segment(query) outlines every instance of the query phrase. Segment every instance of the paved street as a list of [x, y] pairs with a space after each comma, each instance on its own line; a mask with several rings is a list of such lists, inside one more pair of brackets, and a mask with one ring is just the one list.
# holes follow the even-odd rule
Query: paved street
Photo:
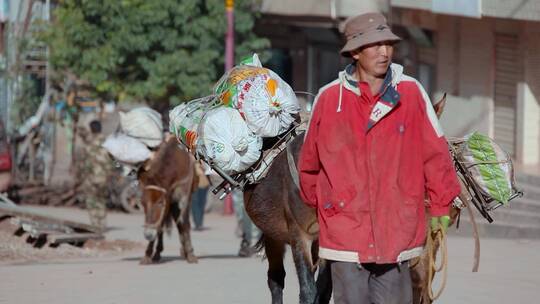
[[[138, 262], [144, 252], [131, 252], [109, 257], [51, 261], [39, 263], [8, 263], [0, 261], [0, 303], [38, 303], [42, 304], [73, 303], [134, 303], [270, 303], [270, 295], [266, 286], [266, 262], [257, 257], [240, 259], [236, 255], [240, 240], [234, 235], [235, 217], [210, 213], [205, 220], [208, 230], [192, 233], [195, 250], [199, 258], [199, 264], [191, 265], [178, 258], [179, 243], [175, 232], [166, 237], [163, 264], [141, 267]], [[509, 303], [538, 303], [540, 296], [540, 264], [538, 260], [540, 241], [490, 239], [482, 238], [480, 273], [471, 273], [473, 248], [473, 239], [453, 234], [449, 239], [449, 275], [446, 289], [438, 303], [476, 303], [480, 304]], [[108, 221], [112, 228], [107, 234], [107, 240], [124, 239], [142, 241], [142, 216], [114, 213], [109, 215]], [[285, 303], [298, 303], [298, 286], [291, 257], [288, 252]], [[56, 215], [86, 221], [86, 212], [77, 209], [39, 208]]]

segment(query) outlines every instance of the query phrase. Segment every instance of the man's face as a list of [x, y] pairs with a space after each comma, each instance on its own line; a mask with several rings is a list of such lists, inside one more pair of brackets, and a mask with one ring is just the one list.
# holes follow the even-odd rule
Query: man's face
[[359, 49], [352, 51], [352, 57], [357, 60], [360, 67], [363, 71], [369, 75], [380, 78], [384, 76], [392, 60], [393, 52], [394, 48], [393, 45], [394, 43], [390, 41], [384, 41], [367, 45]]

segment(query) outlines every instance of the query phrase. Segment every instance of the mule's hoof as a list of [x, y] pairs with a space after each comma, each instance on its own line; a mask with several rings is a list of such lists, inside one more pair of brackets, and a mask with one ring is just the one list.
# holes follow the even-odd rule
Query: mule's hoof
[[153, 262], [151, 258], [147, 256], [146, 256], [142, 258], [139, 263], [141, 265], [148, 265], [153, 264]]
[[257, 253], [257, 251], [254, 247], [250, 246], [249, 242], [245, 241], [247, 240], [242, 240], [238, 254], [239, 257], [251, 257], [252, 255]]
[[187, 258], [187, 262], [191, 264], [196, 263], [198, 263], [198, 259], [195, 255], [191, 254], [188, 254], [186, 260]]
[[154, 255], [152, 258], [152, 262], [154, 263], [158, 263], [160, 261], [161, 257], [160, 255]]

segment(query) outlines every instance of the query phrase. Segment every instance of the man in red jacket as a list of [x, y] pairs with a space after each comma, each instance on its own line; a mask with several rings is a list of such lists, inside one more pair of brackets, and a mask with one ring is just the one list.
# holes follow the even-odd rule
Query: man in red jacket
[[331, 267], [335, 303], [412, 303], [412, 292], [408, 261], [421, 254], [426, 237], [425, 192], [429, 198], [428, 211], [432, 217], [448, 216], [450, 204], [459, 193], [460, 189], [445, 139], [428, 96], [418, 81], [403, 74], [402, 66], [392, 63], [393, 45], [401, 39], [393, 34], [381, 13], [368, 13], [349, 19], [345, 25], [346, 44], [340, 54], [355, 60], [339, 74], [338, 79], [321, 88], [314, 104], [310, 124], [300, 156], [299, 167], [302, 199], [309, 205], [317, 209], [320, 239], [319, 257], [332, 261]]

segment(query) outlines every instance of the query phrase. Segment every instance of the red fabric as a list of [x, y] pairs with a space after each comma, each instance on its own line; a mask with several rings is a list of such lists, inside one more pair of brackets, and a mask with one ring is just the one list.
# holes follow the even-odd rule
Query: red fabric
[[0, 153], [0, 171], [10, 171], [12, 167], [12, 163], [11, 159], [10, 154], [9, 152], [3, 152], [5, 153]]
[[431, 203], [430, 213], [436, 216], [448, 214], [450, 202], [459, 194], [460, 190], [445, 138], [438, 136], [426, 113], [426, 103], [418, 86], [414, 81], [401, 81], [396, 87], [401, 99], [396, 107], [366, 132], [371, 109], [381, 96], [372, 96], [366, 84], [360, 84], [361, 96], [343, 87], [341, 101], [341, 111], [337, 111], [340, 94], [340, 84], [332, 85], [320, 92], [300, 156], [299, 167], [301, 195], [306, 204], [317, 208], [320, 231], [320, 247], [334, 250], [358, 252], [360, 262], [394, 263], [401, 252], [424, 245], [426, 222], [424, 195], [427, 190]]

